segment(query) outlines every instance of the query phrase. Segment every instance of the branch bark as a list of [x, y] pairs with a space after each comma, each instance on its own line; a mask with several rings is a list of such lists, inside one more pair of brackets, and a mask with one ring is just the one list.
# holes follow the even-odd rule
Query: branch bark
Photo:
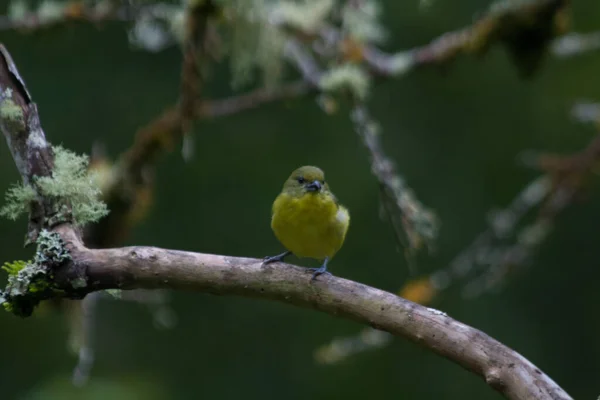
[[486, 383], [509, 399], [572, 399], [557, 384], [521, 355], [482, 332], [453, 319], [442, 312], [413, 303], [391, 293], [338, 277], [326, 276], [312, 283], [306, 269], [283, 263], [264, 265], [257, 259], [188, 252], [141, 246], [97, 250], [87, 249], [69, 229], [57, 228], [70, 250], [73, 261], [56, 272], [56, 282], [66, 290], [72, 291], [71, 280], [86, 276], [87, 286], [79, 290], [79, 294], [110, 288], [131, 289], [143, 288], [150, 289], [163, 288], [268, 299], [313, 309], [335, 316], [353, 320], [413, 341], [454, 362], [484, 379]]
[[[4, 134], [9, 149], [24, 183], [36, 187], [34, 177], [51, 176], [54, 163], [54, 155], [51, 148], [46, 141], [41, 125], [36, 104], [32, 100], [24, 81], [21, 77], [13, 60], [6, 48], [0, 42], [0, 129]], [[36, 199], [30, 203], [29, 224], [26, 239], [26, 244], [33, 243], [42, 227], [56, 212], [52, 199], [45, 199], [38, 195]]]

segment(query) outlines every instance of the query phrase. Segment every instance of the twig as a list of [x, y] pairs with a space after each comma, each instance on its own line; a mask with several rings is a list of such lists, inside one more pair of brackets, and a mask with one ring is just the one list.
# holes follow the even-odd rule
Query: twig
[[555, 40], [552, 45], [552, 50], [553, 54], [559, 57], [569, 57], [593, 51], [600, 50], [600, 32], [585, 33], [585, 34], [575, 32], [563, 36]]
[[572, 118], [579, 122], [586, 123], [591, 123], [600, 124], [600, 103], [596, 103], [587, 101], [579, 101], [571, 108], [571, 114]]
[[411, 248], [415, 249], [420, 248], [423, 243], [430, 245], [433, 239], [437, 236], [438, 224], [436, 216], [422, 205], [416, 198], [413, 193], [396, 171], [393, 162], [384, 154], [379, 138], [378, 128], [369, 115], [364, 105], [357, 103], [353, 109], [351, 118], [354, 124], [357, 133], [369, 152], [372, 172], [379, 182], [382, 198], [383, 207], [391, 222], [398, 241], [403, 242], [403, 235], [407, 236]]
[[[470, 26], [461, 30], [444, 34], [427, 45], [413, 50], [417, 65], [428, 65], [446, 63], [461, 54], [480, 54], [488, 48], [492, 42], [503, 42], [510, 46], [518, 46], [518, 40], [525, 42], [533, 39], [527, 35], [538, 30], [541, 41], [537, 45], [541, 47], [555, 35], [566, 30], [569, 0], [518, 0], [516, 1], [501, 1], [493, 4], [488, 13], [476, 21]], [[545, 25], [553, 25], [559, 24], [547, 30], [546, 34], [542, 34], [546, 29]]]
[[[558, 215], [575, 200], [583, 188], [586, 179], [590, 177], [593, 168], [600, 160], [600, 134], [594, 137], [582, 151], [566, 157], [551, 155], [528, 156], [528, 163], [533, 163], [546, 172], [523, 189], [506, 210], [492, 214], [490, 228], [478, 235], [471, 245], [458, 255], [450, 264], [449, 268], [435, 272], [431, 277], [436, 281], [443, 281], [447, 287], [453, 280], [464, 279], [477, 266], [483, 267], [483, 274], [466, 285], [463, 292], [466, 297], [475, 297], [496, 287], [505, 280], [507, 275], [526, 263], [547, 237]], [[535, 207], [539, 208], [534, 222], [523, 227], [520, 231], [515, 231], [518, 225], [526, 214]], [[513, 235], [517, 236], [513, 243], [501, 246], [497, 243]]]
[[72, 305], [77, 309], [71, 310], [71, 317], [73, 320], [71, 328], [71, 342], [77, 342], [76, 348], [78, 356], [78, 360], [72, 375], [72, 381], [74, 385], [79, 387], [83, 386], [88, 382], [95, 358], [94, 353], [94, 336], [97, 305], [103, 292], [95, 292], [87, 296], [77, 304]]
[[120, 300], [136, 303], [146, 306], [152, 315], [154, 326], [158, 329], [171, 329], [176, 325], [177, 317], [174, 311], [168, 305], [168, 292], [165, 290], [154, 290], [136, 289], [138, 290], [123, 291], [120, 295]]
[[78, 359], [72, 374], [73, 385], [81, 387], [88, 383], [95, 360], [95, 337], [94, 333], [98, 325], [98, 306], [101, 300], [110, 299], [133, 302], [146, 306], [152, 314], [154, 327], [158, 329], [169, 329], [174, 327], [176, 323], [176, 314], [167, 304], [167, 295], [164, 290], [151, 290], [138, 289], [124, 292], [118, 291], [118, 295], [114, 295], [101, 291], [91, 293], [82, 300], [64, 300], [61, 305], [70, 321], [70, 341], [72, 349], [77, 355]]
[[[344, 34], [332, 26], [324, 26], [319, 33], [320, 38], [326, 44], [325, 48], [339, 48], [346, 58], [355, 60], [358, 56], [367, 64], [374, 75], [381, 77], [394, 77], [403, 75], [415, 69], [423, 67], [448, 64], [460, 55], [481, 55], [495, 43], [504, 43], [512, 53], [519, 68], [526, 74], [534, 70], [543, 54], [543, 50], [553, 38], [566, 31], [567, 27], [569, 0], [523, 0], [509, 1], [505, 0], [494, 3], [487, 12], [467, 27], [454, 31], [445, 33], [425, 45], [392, 53], [386, 53], [371, 44], [351, 43], [349, 46]], [[535, 60], [528, 60], [521, 46], [528, 45], [528, 53], [539, 52]], [[301, 32], [309, 41], [315, 38], [308, 32]], [[324, 50], [317, 45], [317, 51]], [[345, 47], [351, 51], [345, 52]]]
[[197, 115], [199, 119], [222, 117], [235, 114], [262, 106], [264, 104], [301, 97], [310, 93], [316, 92], [309, 84], [304, 81], [296, 81], [298, 82], [285, 83], [275, 88], [260, 88], [248, 93], [220, 100], [203, 101], [197, 109]]
[[300, 42], [293, 39], [287, 41], [285, 48], [284, 54], [290, 61], [293, 64], [299, 69], [305, 81], [315, 88], [319, 88], [322, 75], [322, 71], [314, 58], [310, 52], [306, 50]]
[[206, 62], [203, 59], [206, 55], [204, 42], [209, 22], [209, 16], [212, 11], [213, 6], [211, 1], [189, 3], [186, 9], [185, 18], [185, 35], [183, 43], [183, 62], [181, 76], [180, 92], [181, 92], [179, 105], [181, 130], [184, 141], [182, 151], [183, 155], [186, 160], [190, 158], [192, 154], [193, 145], [191, 134], [195, 117], [195, 111], [202, 83], [200, 78], [201, 74], [199, 62]]
[[479, 265], [484, 265], [486, 269], [492, 265], [501, 264], [507, 259], [502, 254], [508, 249], [502, 250], [498, 246], [498, 241], [505, 240], [515, 233], [516, 228], [523, 217], [534, 207], [539, 206], [551, 191], [551, 180], [546, 176], [541, 176], [528, 184], [517, 194], [508, 207], [502, 210], [496, 211], [491, 214], [489, 227], [475, 238], [471, 244], [456, 256], [445, 270], [440, 270], [434, 273], [436, 279], [445, 281], [446, 286], [450, 285], [452, 281], [464, 279]]
[[115, 6], [115, 2], [109, 1], [103, 1], [102, 6], [92, 7], [88, 7], [81, 1], [76, 1], [63, 4], [57, 3], [56, 5], [58, 12], [54, 14], [49, 18], [41, 16], [39, 12], [27, 12], [23, 15], [18, 17], [13, 17], [0, 15], [0, 31], [16, 30], [18, 31], [31, 32], [68, 24], [69, 22], [82, 21], [89, 22], [94, 24], [113, 21], [129, 21], [144, 8], [141, 7], [134, 11], [129, 5]]

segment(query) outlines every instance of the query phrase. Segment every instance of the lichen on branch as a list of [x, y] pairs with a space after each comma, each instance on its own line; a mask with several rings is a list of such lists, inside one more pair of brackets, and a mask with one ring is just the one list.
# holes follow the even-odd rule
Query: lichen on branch
[[60, 146], [55, 146], [53, 149], [55, 157], [52, 176], [34, 177], [32, 185], [26, 184], [18, 184], [9, 189], [6, 195], [6, 203], [0, 210], [0, 215], [14, 220], [29, 210], [29, 204], [35, 199], [37, 194], [54, 200], [57, 213], [54, 217], [54, 222], [59, 222], [71, 218], [75, 226], [83, 226], [88, 223], [97, 221], [108, 213], [107, 205], [99, 199], [101, 194], [95, 173], [87, 171], [88, 157], [84, 155], [78, 155]]
[[70, 261], [71, 257], [63, 241], [58, 233], [42, 230], [38, 236], [37, 243], [37, 249], [33, 261], [18, 261], [5, 263], [2, 268], [8, 273], [8, 282], [4, 291], [0, 291], [0, 302], [6, 311], [22, 317], [26, 317], [32, 314], [35, 307], [43, 300], [56, 297], [64, 292], [53, 285], [54, 271], [64, 263]]
[[5, 195], [5, 205], [0, 210], [0, 216], [7, 218], [11, 220], [15, 220], [22, 214], [27, 213], [30, 203], [36, 199], [36, 192], [30, 185], [22, 184], [16, 184], [9, 188]]

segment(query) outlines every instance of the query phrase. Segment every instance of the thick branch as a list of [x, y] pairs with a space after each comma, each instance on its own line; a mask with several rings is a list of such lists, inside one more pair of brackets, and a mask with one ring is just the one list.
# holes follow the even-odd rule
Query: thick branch
[[162, 249], [151, 247], [133, 247], [93, 250], [85, 248], [69, 230], [59, 230], [71, 251], [73, 262], [56, 272], [57, 283], [69, 291], [74, 291], [69, 282], [75, 277], [85, 276], [87, 287], [78, 290], [85, 292], [113, 288], [129, 289], [142, 288], [152, 289], [165, 288], [196, 291], [224, 295], [237, 295], [274, 300], [321, 311], [333, 315], [357, 321], [411, 340], [449, 359], [480, 376], [492, 387], [510, 399], [570, 399], [569, 395], [536, 367], [520, 355], [482, 332], [456, 321], [439, 311], [421, 306], [390, 293], [338, 277], [325, 276], [312, 283], [306, 269], [286, 264], [262, 265], [260, 260]]
[[[4, 46], [0, 43], [0, 127], [24, 183], [35, 187], [34, 177], [51, 176], [54, 160], [52, 149], [46, 141], [41, 125], [36, 104], [32, 101], [25, 84], [18, 71], [9, 53]], [[36, 240], [39, 231], [45, 222], [52, 217], [55, 212], [53, 201], [39, 196], [31, 205], [28, 231], [26, 243], [30, 243]]]

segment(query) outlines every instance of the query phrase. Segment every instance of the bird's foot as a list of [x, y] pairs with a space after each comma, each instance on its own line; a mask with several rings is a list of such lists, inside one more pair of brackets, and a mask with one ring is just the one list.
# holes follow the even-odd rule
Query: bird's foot
[[333, 275], [328, 271], [327, 270], [327, 265], [328, 259], [326, 259], [322, 266], [318, 268], [308, 268], [308, 270], [313, 272], [312, 276], [311, 281], [315, 280], [317, 276], [322, 275]]
[[291, 252], [287, 251], [285, 252], [274, 256], [270, 256], [264, 257], [263, 261], [263, 265], [269, 264], [275, 262], [283, 262], [285, 257], [291, 254]]

